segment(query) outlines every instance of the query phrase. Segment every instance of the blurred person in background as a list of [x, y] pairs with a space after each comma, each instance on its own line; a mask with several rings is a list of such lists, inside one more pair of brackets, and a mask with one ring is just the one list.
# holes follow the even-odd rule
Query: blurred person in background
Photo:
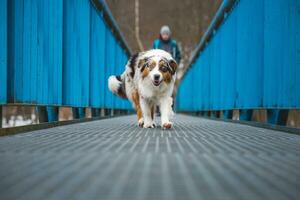
[[171, 36], [171, 31], [169, 27], [165, 25], [166, 26], [162, 26], [160, 31], [159, 38], [154, 41], [153, 44], [153, 49], [161, 49], [166, 51], [170, 53], [176, 61], [178, 65], [179, 64], [181, 59], [181, 54], [177, 44], [176, 40], [172, 39]]
[[[153, 44], [153, 49], [161, 49], [166, 51], [169, 52], [176, 61], [178, 65], [180, 64], [181, 56], [181, 54], [179, 48], [175, 39], [172, 39], [171, 35], [171, 31], [169, 27], [170, 26], [165, 25], [163, 26], [162, 26], [160, 31], [159, 38], [154, 41]], [[156, 109], [156, 112], [159, 117], [160, 115], [160, 111], [158, 106]], [[174, 108], [174, 100], [173, 98], [173, 103], [172, 108]]]

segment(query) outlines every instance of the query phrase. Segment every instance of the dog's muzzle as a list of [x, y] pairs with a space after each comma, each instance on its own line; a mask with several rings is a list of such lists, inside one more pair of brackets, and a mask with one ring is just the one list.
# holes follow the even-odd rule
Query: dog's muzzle
[[160, 77], [160, 75], [156, 74], [155, 76], [154, 74], [154, 78], [153, 82], [154, 86], [159, 86], [161, 82]]

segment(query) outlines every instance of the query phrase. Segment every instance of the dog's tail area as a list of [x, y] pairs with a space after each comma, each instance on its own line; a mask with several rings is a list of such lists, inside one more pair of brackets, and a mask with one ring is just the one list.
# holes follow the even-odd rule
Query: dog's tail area
[[108, 82], [108, 86], [110, 91], [120, 97], [123, 98], [127, 99], [127, 97], [125, 89], [125, 81], [122, 75], [121, 76], [117, 76], [113, 75], [109, 77]]

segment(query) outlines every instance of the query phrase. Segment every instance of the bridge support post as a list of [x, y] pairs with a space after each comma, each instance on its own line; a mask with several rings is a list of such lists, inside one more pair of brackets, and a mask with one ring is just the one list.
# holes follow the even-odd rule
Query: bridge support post
[[86, 112], [85, 108], [78, 108], [79, 116], [80, 120], [81, 119], [85, 118], [86, 114]]
[[232, 119], [233, 115], [233, 111], [231, 110], [224, 110], [223, 113], [223, 119]]
[[203, 111], [203, 116], [205, 117], [209, 117], [209, 111]]
[[124, 109], [122, 109], [121, 112], [122, 115], [126, 115], [128, 111]]
[[99, 117], [100, 115], [100, 109], [98, 108], [93, 108], [91, 109], [92, 115], [92, 117]]
[[267, 119], [268, 123], [272, 124], [277, 125], [285, 126], [287, 122], [289, 110], [285, 109], [268, 109], [267, 112]]
[[78, 119], [79, 117], [79, 113], [78, 108], [72, 108], [72, 111], [73, 119]]
[[201, 113], [201, 116], [205, 116], [205, 111], [201, 111], [200, 115]]
[[210, 111], [210, 117], [212, 118], [216, 118], [216, 114], [215, 111]]
[[51, 122], [58, 121], [59, 121], [59, 117], [58, 119], [59, 113], [59, 109], [58, 107], [50, 106], [37, 106], [36, 109], [38, 115], [39, 123]]
[[120, 115], [121, 111], [120, 113], [120, 109], [114, 109], [113, 111], [113, 115]]
[[72, 108], [73, 115], [73, 119], [81, 119], [85, 118], [85, 108]]
[[203, 116], [204, 114], [204, 112], [203, 111], [199, 111], [199, 116]]
[[59, 120], [59, 116], [58, 118], [59, 114], [59, 109], [58, 107], [50, 106], [52, 107], [48, 106], [47, 108], [47, 112], [48, 122], [60, 121]]
[[111, 114], [111, 109], [105, 108], [104, 110], [104, 114], [105, 118], [106, 116], [110, 116]]
[[197, 116], [202, 116], [202, 111], [196, 111], [195, 114]]
[[122, 115], [122, 109], [118, 109], [118, 115]]
[[211, 116], [209, 117], [215, 118], [219, 118], [220, 116], [220, 111], [211, 111]]
[[37, 106], [36, 109], [38, 116], [39, 123], [43, 123], [48, 122], [48, 120], [47, 107], [45, 106]]
[[251, 121], [252, 117], [253, 110], [249, 109], [241, 109], [243, 110], [239, 110], [239, 120], [244, 121]]

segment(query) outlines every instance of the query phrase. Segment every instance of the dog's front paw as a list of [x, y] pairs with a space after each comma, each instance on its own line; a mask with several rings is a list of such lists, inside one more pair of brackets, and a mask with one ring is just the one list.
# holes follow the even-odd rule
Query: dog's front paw
[[155, 123], [153, 122], [147, 122], [149, 123], [144, 123], [143, 128], [154, 128], [155, 127]]
[[140, 118], [138, 121], [138, 125], [139, 127], [143, 127], [144, 126], [144, 122], [143, 118]]
[[172, 122], [165, 122], [167, 123], [163, 123], [162, 128], [165, 129], [171, 129], [173, 125]]

